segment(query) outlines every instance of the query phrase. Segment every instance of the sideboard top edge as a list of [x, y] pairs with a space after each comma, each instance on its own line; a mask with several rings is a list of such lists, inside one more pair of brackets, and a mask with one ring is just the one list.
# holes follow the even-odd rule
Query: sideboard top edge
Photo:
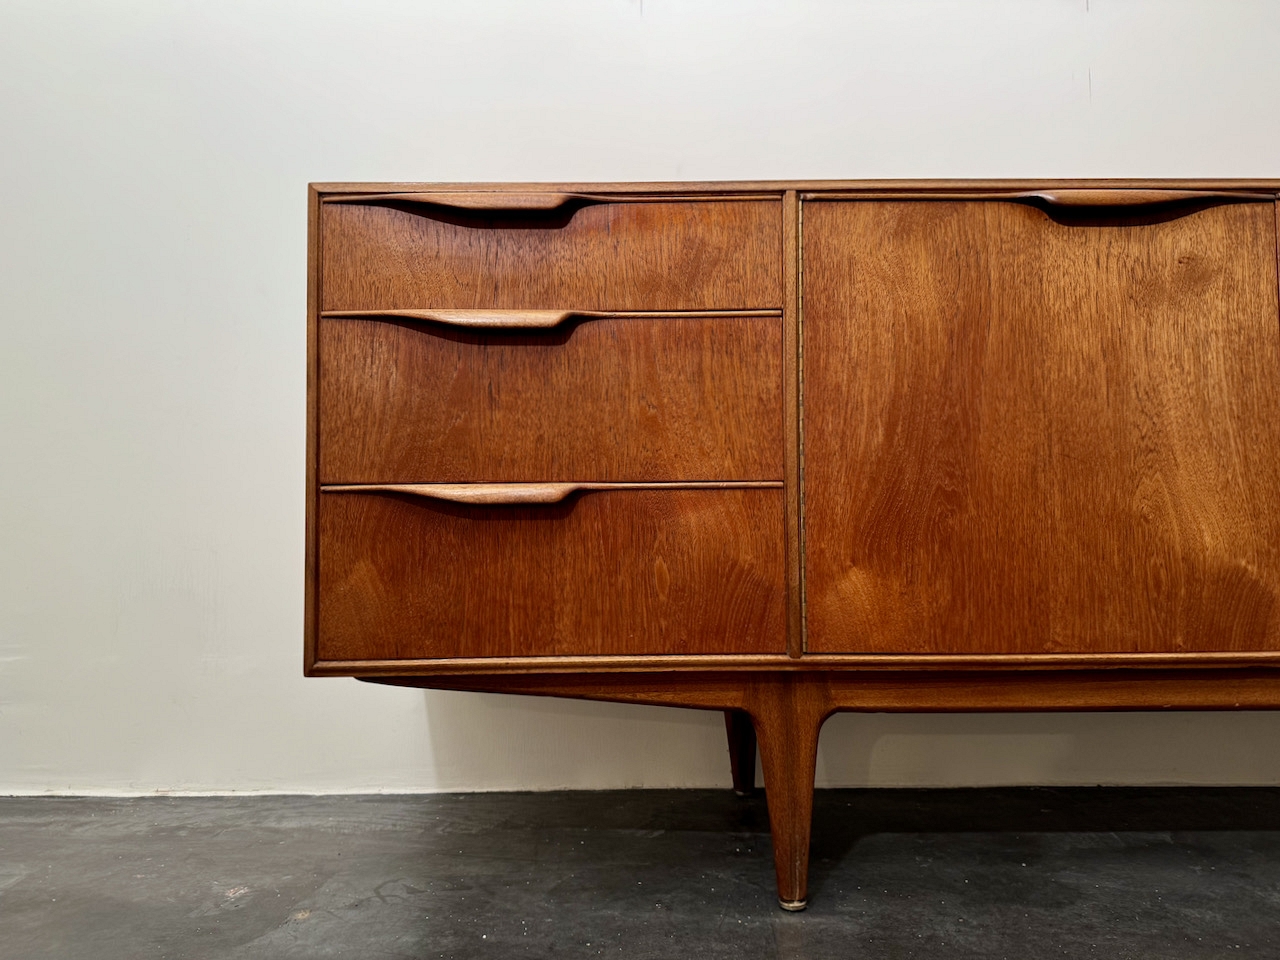
[[987, 191], [1089, 188], [1280, 191], [1280, 179], [1253, 178], [1120, 178], [1016, 179], [918, 179], [754, 181], [520, 182], [312, 182], [308, 188], [322, 195], [375, 193], [426, 192], [508, 192], [514, 189], [533, 192], [580, 192], [628, 194], [693, 193], [755, 192], [781, 195], [790, 190], [809, 193], [839, 192], [844, 193], [896, 191], [927, 193], [937, 191]]

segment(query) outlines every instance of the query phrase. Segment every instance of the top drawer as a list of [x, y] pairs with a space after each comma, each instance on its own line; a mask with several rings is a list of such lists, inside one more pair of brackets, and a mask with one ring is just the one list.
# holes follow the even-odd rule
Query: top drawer
[[781, 307], [781, 202], [775, 199], [632, 200], [572, 202], [561, 208], [543, 211], [465, 210], [390, 199], [355, 203], [329, 199], [321, 205], [321, 310], [330, 311], [408, 308], [563, 308], [603, 310], [750, 309]]

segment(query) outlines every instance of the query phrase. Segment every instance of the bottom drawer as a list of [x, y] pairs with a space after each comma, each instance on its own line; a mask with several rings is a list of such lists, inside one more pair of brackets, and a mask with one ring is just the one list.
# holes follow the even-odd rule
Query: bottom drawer
[[578, 494], [560, 503], [525, 506], [460, 504], [384, 493], [320, 492], [318, 507], [318, 598], [317, 661], [332, 661], [568, 655], [782, 653], [786, 652], [783, 491], [777, 488], [748, 489], [603, 490]]

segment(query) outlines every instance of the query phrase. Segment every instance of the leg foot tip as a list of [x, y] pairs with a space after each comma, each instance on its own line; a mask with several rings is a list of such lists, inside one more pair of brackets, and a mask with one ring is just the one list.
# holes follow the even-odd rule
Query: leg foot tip
[[743, 798], [750, 797], [755, 791], [748, 789], [746, 790], [734, 788], [734, 794], [739, 797]]
[[789, 912], [799, 912], [805, 910], [807, 906], [807, 899], [795, 900], [791, 900], [779, 899], [779, 904], [782, 909]]

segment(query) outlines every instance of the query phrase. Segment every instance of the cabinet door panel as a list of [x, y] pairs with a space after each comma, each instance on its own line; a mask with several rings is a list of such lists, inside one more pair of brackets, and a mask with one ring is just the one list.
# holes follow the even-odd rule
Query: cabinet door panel
[[323, 483], [385, 482], [782, 480], [782, 326], [777, 316], [691, 319], [597, 319], [567, 329], [524, 334], [472, 332], [362, 320], [325, 319], [320, 322], [320, 476]]
[[1280, 355], [1274, 206], [1266, 203], [1222, 205], [1156, 224], [1067, 225], [1019, 203], [938, 202], [809, 202], [804, 210], [804, 392], [808, 650], [821, 652], [966, 653], [1246, 651], [1280, 648]]
[[729, 490], [628, 490], [591, 492], [558, 504], [531, 506], [466, 506], [397, 496], [324, 492], [319, 497], [319, 596], [317, 654], [319, 660], [386, 660], [455, 657], [785, 652], [783, 503], [781, 488]]
[[459, 219], [430, 210], [359, 204], [322, 204], [322, 309], [327, 311], [428, 308], [460, 308], [646, 310], [779, 308], [781, 304], [781, 203], [769, 200], [707, 201], [601, 203], [580, 208], [558, 219], [528, 221], [500, 213]]

